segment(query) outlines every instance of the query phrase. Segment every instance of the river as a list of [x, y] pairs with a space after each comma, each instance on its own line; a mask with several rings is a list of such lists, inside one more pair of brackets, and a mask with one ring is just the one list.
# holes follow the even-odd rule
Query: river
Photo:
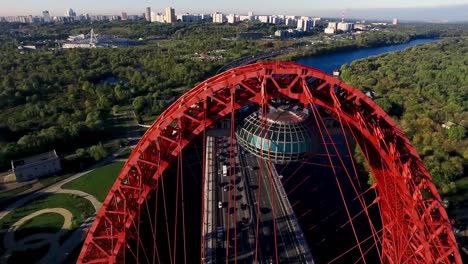
[[406, 43], [379, 47], [358, 49], [359, 50], [344, 51], [326, 54], [316, 55], [301, 58], [296, 61], [298, 63], [317, 68], [327, 73], [332, 74], [333, 69], [340, 69], [343, 64], [350, 64], [352, 61], [369, 57], [369, 56], [380, 55], [385, 53], [404, 50], [408, 47], [414, 46], [420, 44], [428, 43], [437, 41], [440, 39], [416, 39]]

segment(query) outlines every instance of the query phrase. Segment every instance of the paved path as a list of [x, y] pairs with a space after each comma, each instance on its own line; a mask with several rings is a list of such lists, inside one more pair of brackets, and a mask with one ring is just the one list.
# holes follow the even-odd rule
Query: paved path
[[[118, 151], [109, 157], [100, 162], [96, 164], [86, 171], [76, 174], [65, 179], [61, 181], [51, 185], [37, 192], [31, 194], [21, 199], [20, 199], [6, 207], [3, 211], [0, 212], [0, 220], [13, 210], [20, 207], [29, 202], [33, 200], [37, 199], [41, 196], [46, 194], [61, 193], [68, 193], [69, 190], [65, 190], [60, 187], [72, 181], [81, 177], [82, 176], [91, 172], [97, 168], [105, 165], [114, 161], [116, 156], [117, 156], [127, 148], [125, 146]], [[87, 194], [84, 198], [89, 200], [94, 205], [96, 200], [92, 195]], [[85, 194], [83, 191], [81, 194]]]
[[[82, 242], [84, 233], [92, 224], [96, 214], [92, 215], [85, 220], [61, 246], [59, 244], [59, 238], [70, 229], [72, 216], [69, 211], [63, 208], [54, 208], [52, 209], [46, 209], [35, 212], [23, 218], [18, 222], [13, 225], [4, 242], [5, 246], [9, 250], [2, 255], [0, 259], [1, 264], [5, 262], [11, 254], [12, 250], [21, 251], [38, 248], [47, 244], [51, 246], [47, 254], [39, 263], [60, 263], [64, 261], [72, 250]], [[85, 192], [77, 190], [62, 189], [62, 186], [87, 174], [95, 169], [113, 161], [115, 157], [126, 149], [122, 148], [111, 156], [95, 165], [88, 170], [77, 174], [27, 196], [10, 205], [0, 213], [0, 220], [14, 210], [32, 201], [37, 199], [46, 194], [55, 194], [59, 193], [76, 195], [89, 201], [93, 206], [96, 213], [103, 204], [93, 196]], [[42, 233], [33, 235], [28, 237], [20, 241], [14, 241], [14, 231], [28, 220], [41, 214], [49, 212], [60, 213], [65, 217], [66, 225], [69, 216], [66, 212], [70, 213], [70, 225], [64, 226], [61, 231], [55, 234]], [[40, 240], [39, 242], [26, 246], [22, 244], [35, 240]]]
[[[96, 164], [86, 171], [76, 174], [63, 180], [28, 195], [7, 206], [4, 210], [0, 212], [0, 220], [16, 209], [47, 194], [56, 194], [58, 193], [76, 195], [89, 201], [95, 209], [95, 213], [86, 219], [70, 236], [62, 245], [59, 244], [60, 238], [63, 235], [71, 228], [73, 215], [66, 208], [50, 208], [37, 211], [24, 217], [12, 225], [4, 239], [4, 244], [7, 251], [0, 258], [0, 263], [6, 262], [13, 251], [24, 251], [39, 248], [45, 245], [49, 244], [50, 248], [48, 252], [38, 263], [60, 263], [66, 260], [70, 252], [72, 251], [83, 241], [85, 232], [91, 226], [98, 211], [102, 205], [96, 198], [88, 193], [78, 190], [62, 189], [62, 186], [83, 176], [97, 168], [118, 160], [115, 158], [128, 148], [126, 147], [134, 148], [133, 140], [137, 142], [141, 137], [139, 130], [128, 131], [128, 135], [127, 139], [131, 141], [131, 146], [122, 147], [112, 155], [100, 162]], [[55, 234], [47, 233], [41, 233], [32, 235], [22, 239], [17, 242], [14, 237], [15, 232], [18, 228], [29, 220], [37, 216], [46, 213], [57, 213], [62, 215], [65, 219], [64, 224], [61, 230]], [[34, 187], [40, 187], [37, 183]], [[129, 115], [129, 113], [124, 114]]]
[[[4, 246], [6, 251], [0, 259], [2, 262], [6, 262], [8, 258], [12, 253], [14, 251], [25, 251], [42, 247], [46, 245], [50, 245], [49, 252], [44, 258], [38, 262], [43, 263], [49, 263], [53, 259], [49, 257], [50, 252], [57, 252], [60, 248], [59, 242], [61, 237], [71, 228], [73, 216], [71, 212], [63, 208], [49, 208], [34, 212], [22, 218], [16, 222], [9, 228], [8, 233], [4, 237]], [[15, 238], [15, 231], [28, 221], [40, 215], [46, 214], [53, 213], [62, 215], [64, 218], [64, 222], [60, 231], [56, 233], [42, 233], [36, 234], [17, 240]]]

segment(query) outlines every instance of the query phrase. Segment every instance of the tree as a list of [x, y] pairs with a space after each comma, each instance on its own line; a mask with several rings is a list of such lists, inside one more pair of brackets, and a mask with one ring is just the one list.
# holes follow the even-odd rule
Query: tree
[[[456, 180], [466, 175], [467, 154], [468, 142], [466, 135], [466, 119], [468, 115], [466, 104], [468, 81], [463, 73], [466, 67], [464, 50], [468, 47], [468, 38], [447, 40], [414, 47], [398, 53], [393, 53], [363, 60], [355, 61], [349, 66], [343, 67], [341, 76], [343, 80], [357, 87], [361, 87], [372, 84], [373, 79], [377, 81], [375, 85], [378, 97], [375, 101], [399, 123], [421, 156], [435, 183], [446, 192], [451, 192], [458, 189], [454, 185]], [[441, 125], [449, 120], [457, 124], [448, 129], [444, 129]], [[402, 36], [395, 36], [395, 40], [399, 41]]]
[[447, 130], [448, 136], [449, 139], [456, 140], [461, 140], [465, 139], [466, 135], [466, 129], [462, 126], [460, 125], [456, 125]]
[[96, 161], [98, 161], [104, 159], [108, 154], [108, 153], [104, 146], [100, 143], [97, 145], [91, 146], [88, 150], [88, 152], [92, 158]]
[[77, 149], [75, 152], [75, 156], [76, 154], [77, 158], [85, 158], [83, 157], [87, 156], [88, 152], [84, 149], [82, 148]]

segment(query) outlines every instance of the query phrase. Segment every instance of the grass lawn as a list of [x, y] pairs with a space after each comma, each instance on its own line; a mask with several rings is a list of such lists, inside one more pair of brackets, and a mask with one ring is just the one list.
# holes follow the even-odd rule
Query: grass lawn
[[62, 227], [64, 222], [64, 218], [62, 215], [54, 213], [46, 213], [33, 218], [29, 220], [21, 226], [21, 229], [17, 230], [15, 234], [15, 239], [18, 240], [31, 235], [40, 231], [40, 232], [55, 233], [59, 231]]
[[56, 176], [52, 176], [40, 179], [39, 182], [45, 187], [58, 182], [73, 175], [73, 173], [69, 173], [67, 174]]
[[123, 166], [125, 162], [115, 162], [96, 169], [93, 171], [77, 179], [62, 186], [63, 189], [70, 189], [83, 191], [92, 195], [98, 199], [99, 201], [103, 202], [109, 190], [115, 181]]
[[[68, 210], [73, 214], [72, 223], [72, 228], [78, 227], [87, 217], [94, 213], [94, 208], [88, 200], [69, 194], [46, 194], [41, 196], [37, 199], [21, 207], [14, 210], [4, 217], [0, 222], [0, 232], [3, 233], [9, 229], [11, 225], [25, 216], [42, 209], [51, 208], [64, 208]], [[19, 228], [19, 230], [25, 227], [30, 229], [37, 228], [41, 228], [45, 225], [48, 227], [54, 227], [53, 221], [56, 224], [60, 222], [59, 229], [62, 227], [63, 221], [63, 217], [61, 216], [61, 222], [54, 216], [51, 218], [38, 216], [38, 217], [32, 219]], [[44, 214], [43, 216], [51, 216], [56, 214]], [[49, 224], [45, 223], [52, 222]]]
[[[83, 198], [78, 197], [74, 195], [64, 194], [45, 194], [33, 201], [21, 207], [14, 210], [4, 217], [0, 222], [0, 252], [4, 252], [3, 243], [3, 237], [10, 227], [16, 222], [22, 218], [36, 211], [48, 208], [64, 208], [70, 211], [73, 215], [70, 233], [85, 221], [84, 220], [94, 213], [94, 208], [90, 202]], [[15, 236], [18, 235], [22, 237], [33, 234], [43, 232], [54, 232], [61, 229], [64, 221], [63, 216], [50, 213], [52, 214], [45, 214], [32, 219], [17, 229]], [[29, 263], [33, 263], [41, 257], [34, 259], [32, 255], [29, 255], [29, 251], [22, 252], [22, 256], [31, 256]], [[14, 259], [21, 256], [15, 253], [16, 257], [10, 256]], [[15, 262], [18, 263], [25, 263], [23, 262]], [[33, 250], [32, 253], [37, 251]]]

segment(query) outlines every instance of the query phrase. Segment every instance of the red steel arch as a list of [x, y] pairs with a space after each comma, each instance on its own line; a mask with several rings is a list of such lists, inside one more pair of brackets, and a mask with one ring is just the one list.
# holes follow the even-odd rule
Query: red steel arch
[[252, 102], [265, 106], [270, 98], [287, 97], [296, 99], [303, 105], [319, 106], [336, 119], [348, 124], [350, 132], [357, 135], [358, 146], [367, 153], [365, 157], [376, 181], [375, 186], [379, 195], [375, 202], [379, 204], [383, 226], [381, 256], [383, 263], [461, 263], [461, 259], [448, 217], [431, 178], [414, 148], [401, 130], [382, 109], [361, 92], [337, 79], [316, 69], [291, 62], [262, 62], [229, 70], [206, 80], [182, 96], [163, 113], [148, 130], [140, 141], [123, 168], [99, 211], [93, 224], [88, 233], [77, 263], [107, 263], [124, 262], [126, 241], [138, 240], [135, 222], [150, 191], [154, 189], [160, 177], [169, 165], [178, 155], [195, 137], [230, 113]]

